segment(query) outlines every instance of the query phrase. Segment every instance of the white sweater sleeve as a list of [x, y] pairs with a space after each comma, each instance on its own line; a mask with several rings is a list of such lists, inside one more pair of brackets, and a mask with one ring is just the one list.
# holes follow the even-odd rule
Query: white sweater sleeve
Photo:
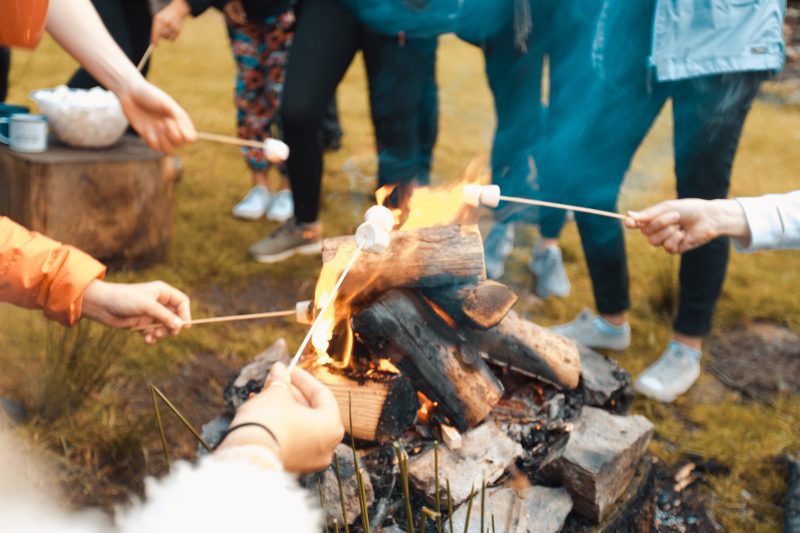
[[173, 533], [177, 531], [206, 531], [213, 532], [236, 531], [289, 531], [301, 533], [318, 533], [321, 529], [321, 515], [310, 494], [299, 487], [295, 478], [283, 471], [276, 457], [263, 447], [254, 445], [219, 451], [200, 460], [196, 466], [184, 463], [175, 464], [170, 475], [160, 480], [148, 479], [146, 486], [146, 500], [118, 512], [116, 519], [119, 533]]
[[738, 198], [737, 201], [744, 211], [751, 235], [750, 245], [734, 240], [735, 248], [742, 252], [749, 252], [772, 249], [795, 249], [800, 248], [800, 190], [781, 195], [775, 194], [754, 198]]

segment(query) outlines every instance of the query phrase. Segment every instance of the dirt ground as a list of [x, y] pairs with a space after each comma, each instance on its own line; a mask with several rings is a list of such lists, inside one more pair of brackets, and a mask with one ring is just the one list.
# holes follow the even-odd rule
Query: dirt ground
[[[767, 321], [800, 334], [800, 253], [772, 252], [749, 256], [734, 254], [714, 325], [716, 335], [703, 359], [707, 370], [690, 394], [667, 406], [638, 397], [633, 408], [657, 424], [651, 450], [670, 474], [689, 461], [721, 465], [703, 472], [703, 481], [691, 488], [721, 526], [731, 531], [777, 531], [781, 526], [786, 474], [775, 459], [800, 449], [800, 399], [796, 388], [770, 388], [761, 380], [746, 383], [746, 395], [725, 385], [714, 372], [739, 370], [726, 383], [748, 376], [761, 351], [755, 341], [741, 342], [729, 336], [757, 321]], [[139, 490], [144, 475], [161, 475], [165, 471], [147, 387], [150, 382], [162, 389], [196, 427], [217, 415], [229, 372], [282, 336], [295, 348], [305, 329], [287, 319], [267, 322], [196, 327], [151, 349], [132, 335], [119, 341], [118, 354], [104, 384], [56, 424], [33, 419], [21, 429], [32, 442], [51, 451], [70, 498], [74, 503], [108, 506]], [[233, 220], [229, 210], [249, 187], [245, 169], [237, 149], [199, 143], [181, 150], [186, 172], [177, 190], [173, 245], [168, 261], [145, 271], [112, 273], [113, 281], [166, 280], [191, 294], [195, 316], [280, 309], [312, 296], [319, 261], [303, 257], [277, 265], [261, 265], [248, 260], [245, 248], [275, 226], [264, 222], [249, 223]], [[453, 181], [487, 160], [494, 128], [494, 111], [479, 50], [449, 37], [442, 39], [438, 67], [441, 113], [433, 173], [434, 184]], [[181, 101], [201, 130], [234, 133], [232, 96], [233, 65], [221, 17], [210, 13], [188, 23], [180, 39], [155, 51], [151, 79]], [[328, 235], [350, 233], [362, 217], [373, 184], [374, 150], [362, 62], [357, 58], [338, 92], [345, 137], [342, 151], [326, 155], [323, 220]], [[734, 168], [732, 195], [755, 195], [796, 189], [800, 179], [800, 107], [780, 100], [758, 100], [748, 120]], [[627, 237], [631, 278], [633, 346], [616, 358], [635, 376], [656, 358], [668, 343], [677, 284], [678, 261], [648, 246], [640, 236], [631, 234]], [[42, 398], [41, 381], [46, 370], [48, 326], [39, 314], [0, 305], [0, 394], [31, 406]], [[545, 326], [570, 320], [584, 307], [592, 307], [592, 293], [574, 224], [565, 229], [562, 246], [573, 289], [571, 297], [543, 302], [531, 296], [532, 280], [526, 265], [537, 231], [526, 227], [520, 232], [503, 281], [520, 293], [519, 311]], [[665, 111], [637, 155], [625, 183], [620, 209], [637, 208], [674, 195], [671, 118]], [[68, 78], [75, 64], [49, 40], [35, 52], [14, 53], [10, 102], [25, 104], [32, 89], [57, 85]], [[195, 448], [190, 436], [165, 412], [171, 456], [191, 458]], [[772, 376], [797, 371], [790, 351], [769, 360]], [[766, 88], [770, 95], [797, 90], [779, 83]]]

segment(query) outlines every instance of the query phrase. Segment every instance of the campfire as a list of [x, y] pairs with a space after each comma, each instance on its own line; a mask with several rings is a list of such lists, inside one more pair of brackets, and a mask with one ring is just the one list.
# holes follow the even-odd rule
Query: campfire
[[[360, 253], [337, 292], [332, 290], [358, 248], [352, 235], [324, 240], [321, 269], [312, 309], [324, 309], [300, 363], [335, 393], [345, 427], [358, 443], [360, 461], [366, 466], [364, 498], [379, 522], [404, 524], [397, 460], [391, 444], [398, 443], [409, 455], [407, 469], [415, 499], [429, 508], [449, 498], [457, 531], [463, 531], [467, 519], [466, 502], [479, 491], [486, 511], [494, 517], [497, 531], [560, 531], [565, 523], [623, 523], [626, 529], [650, 522], [655, 508], [649, 462], [643, 459], [654, 426], [642, 416], [625, 416], [631, 401], [629, 375], [610, 360], [529, 321], [512, 310], [518, 297], [510, 288], [486, 278], [481, 235], [462, 202], [459, 186], [444, 191], [418, 190], [394, 213], [397, 223], [384, 253]], [[353, 488], [356, 470], [352, 464], [335, 475], [332, 470], [306, 481], [319, 487], [329, 521], [354, 523], [360, 514], [361, 494]], [[231, 411], [262, 385], [271, 363], [290, 358], [285, 343], [279, 342], [235, 376], [225, 395]], [[224, 418], [206, 429], [208, 440], [227, 423]], [[343, 446], [337, 456], [352, 463], [353, 452]], [[392, 191], [379, 190], [379, 203]], [[322, 305], [333, 295], [333, 305]], [[444, 443], [434, 451], [434, 442]]]

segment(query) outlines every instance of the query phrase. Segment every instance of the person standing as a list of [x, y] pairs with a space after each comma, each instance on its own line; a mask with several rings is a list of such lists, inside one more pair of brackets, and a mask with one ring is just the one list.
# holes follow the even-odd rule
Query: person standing
[[[615, 211], [620, 186], [634, 154], [667, 100], [672, 100], [675, 167], [678, 198], [720, 199], [728, 195], [732, 165], [746, 117], [762, 81], [782, 68], [784, 57], [782, 27], [785, 5], [781, 0], [742, 3], [651, 0], [639, 2], [604, 0], [593, 50], [594, 63], [599, 72], [598, 111], [586, 117], [589, 136], [575, 148], [584, 152], [584, 171], [573, 173], [566, 186], [575, 204]], [[729, 240], [723, 236], [681, 257], [680, 300], [673, 327], [674, 337], [658, 360], [638, 377], [634, 387], [642, 394], [668, 403], [687, 391], [699, 376], [703, 337], [710, 332], [715, 306], [721, 292], [729, 257]], [[622, 225], [616, 220], [576, 215], [594, 292], [598, 315], [586, 310], [574, 321], [553, 330], [591, 347], [624, 351], [630, 343], [628, 278]]]

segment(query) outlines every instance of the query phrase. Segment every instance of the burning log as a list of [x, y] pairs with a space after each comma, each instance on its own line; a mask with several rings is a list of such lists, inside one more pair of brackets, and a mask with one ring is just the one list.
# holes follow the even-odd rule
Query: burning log
[[[474, 283], [486, 279], [482, 238], [476, 225], [425, 228], [411, 231], [397, 231], [392, 233], [388, 249], [382, 254], [363, 253], [350, 271], [339, 292], [341, 298], [360, 290], [362, 297], [379, 293], [394, 288], [418, 288], [450, 286], [466, 282]], [[324, 239], [322, 252], [323, 268], [320, 279], [326, 278], [326, 269], [341, 269], [334, 257], [349, 257], [354, 253], [356, 245], [352, 236]]]
[[[356, 438], [369, 441], [383, 443], [399, 437], [402, 432], [414, 423], [419, 405], [416, 391], [407, 378], [398, 374], [380, 372], [360, 379], [355, 379], [333, 371], [325, 366], [319, 366], [308, 370], [333, 392], [339, 406], [340, 414], [344, 427]], [[350, 409], [352, 409], [353, 428], [350, 432]]]
[[425, 291], [426, 296], [450, 316], [460, 325], [477, 330], [487, 330], [499, 324], [506, 316], [519, 299], [511, 289], [500, 283], [489, 280], [485, 280], [475, 285], [453, 286], [430, 289]]
[[389, 357], [427, 397], [438, 404], [438, 408], [461, 432], [476, 425], [485, 418], [499, 401], [503, 392], [503, 386], [480, 357], [473, 357], [468, 350], [471, 346], [463, 346], [456, 333], [417, 296], [407, 291], [390, 290], [353, 318], [353, 327], [362, 342], [376, 354]]
[[489, 361], [502, 366], [508, 366], [521, 373], [539, 378], [569, 389], [577, 388], [580, 377], [580, 354], [574, 342], [522, 318], [512, 311], [496, 326], [485, 332], [467, 333], [468, 337], [474, 340]]

